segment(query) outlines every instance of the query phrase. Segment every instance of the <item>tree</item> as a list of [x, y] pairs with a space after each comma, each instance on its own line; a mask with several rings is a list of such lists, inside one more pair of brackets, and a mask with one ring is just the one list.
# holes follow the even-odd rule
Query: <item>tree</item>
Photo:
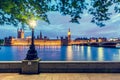
[[109, 7], [113, 4], [112, 1], [108, 0], [92, 0], [91, 4], [92, 6], [93, 7], [89, 9], [89, 13], [93, 15], [93, 17], [91, 21], [91, 22], [95, 23], [99, 26], [104, 26], [106, 25], [102, 22], [109, 20], [110, 19], [110, 15], [113, 14], [107, 11], [109, 11]]
[[41, 19], [49, 23], [49, 21], [47, 17], [46, 12], [50, 11], [49, 10], [49, 5], [50, 1], [48, 0], [0, 0], [0, 22], [1, 26], [3, 24], [12, 24], [16, 26], [18, 23], [21, 23], [22, 25], [27, 24], [28, 26], [28, 20], [33, 19], [38, 20], [36, 19]]
[[85, 9], [87, 11], [93, 16], [91, 22], [95, 23], [99, 26], [103, 26], [105, 25], [104, 22], [105, 21], [109, 20], [112, 13], [109, 12], [109, 7], [113, 5], [115, 5], [114, 8], [115, 8], [115, 12], [119, 13], [120, 11], [120, 6], [119, 8], [120, 0], [88, 0], [0, 0], [0, 24], [9, 24], [18, 25], [16, 24], [20, 23], [24, 25], [24, 24], [28, 24], [28, 20], [31, 19], [41, 19], [49, 23], [49, 21], [46, 13], [50, 11], [58, 11], [63, 15], [70, 15], [71, 17], [71, 22], [79, 23], [79, 19], [83, 18], [82, 17], [81, 14], [84, 14]]
[[111, 6], [113, 6], [116, 13], [120, 13], [120, 5], [119, 7], [120, 3], [120, 0], [55, 0], [58, 5], [55, 7], [57, 11], [58, 11], [64, 15], [70, 15], [72, 19], [71, 18], [71, 22], [74, 22], [79, 23], [79, 19], [81, 19], [81, 14], [84, 14], [85, 9], [89, 14], [93, 15], [92, 16], [92, 18], [91, 22], [96, 24], [101, 27], [106, 25], [103, 23], [111, 18], [109, 17], [113, 14], [112, 13], [108, 11], [111, 11], [109, 10]]
[[84, 1], [86, 0], [55, 0], [57, 5], [55, 6], [54, 7], [55, 11], [59, 11], [62, 15], [70, 15], [71, 17], [71, 21], [70, 22], [80, 23], [79, 22], [78, 20], [81, 19], [81, 14], [83, 14], [84, 10], [87, 9], [87, 5], [86, 7], [87, 3]]

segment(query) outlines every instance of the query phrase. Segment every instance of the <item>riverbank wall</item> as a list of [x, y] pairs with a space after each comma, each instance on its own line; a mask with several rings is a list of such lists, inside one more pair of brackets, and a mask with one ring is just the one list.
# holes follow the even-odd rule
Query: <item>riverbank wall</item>
[[[40, 60], [38, 69], [39, 71], [37, 72], [42, 73], [120, 73], [120, 62], [108, 62], [110, 61], [104, 62], [98, 62], [94, 61], [96, 62], [92, 61], [90, 62], [86, 61], [88, 62], [84, 61], [41, 61]], [[21, 73], [22, 69], [22, 61], [4, 61], [2, 62], [1, 60], [0, 65], [0, 73]]]

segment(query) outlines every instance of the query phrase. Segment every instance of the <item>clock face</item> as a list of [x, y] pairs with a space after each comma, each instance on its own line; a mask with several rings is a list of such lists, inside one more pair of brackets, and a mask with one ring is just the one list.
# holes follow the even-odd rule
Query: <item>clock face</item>
[[68, 35], [71, 35], [70, 31], [69, 33], [68, 31]]

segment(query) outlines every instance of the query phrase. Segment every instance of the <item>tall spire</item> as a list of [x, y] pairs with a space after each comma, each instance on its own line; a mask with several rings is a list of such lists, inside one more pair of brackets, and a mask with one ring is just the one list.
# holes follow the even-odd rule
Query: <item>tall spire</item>
[[68, 35], [71, 35], [70, 28], [68, 30]]
[[42, 36], [42, 32], [40, 30], [40, 39], [42, 40], [43, 39]]
[[70, 33], [70, 29], [69, 27], [69, 31]]

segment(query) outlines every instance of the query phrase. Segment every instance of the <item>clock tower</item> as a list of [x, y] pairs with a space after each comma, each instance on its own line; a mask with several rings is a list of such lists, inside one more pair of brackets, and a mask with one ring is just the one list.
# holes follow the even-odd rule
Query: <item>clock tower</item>
[[70, 43], [71, 39], [71, 34], [70, 29], [69, 27], [68, 34], [68, 40]]

